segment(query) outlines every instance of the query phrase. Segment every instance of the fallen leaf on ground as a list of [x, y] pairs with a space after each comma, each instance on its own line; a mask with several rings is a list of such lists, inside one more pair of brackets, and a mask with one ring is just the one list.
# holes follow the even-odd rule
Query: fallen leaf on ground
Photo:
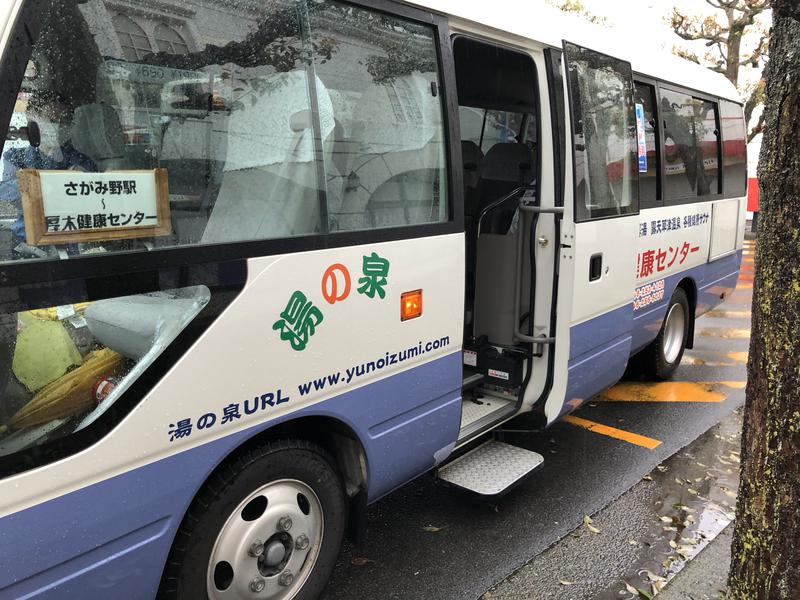
[[625, 587], [628, 592], [633, 594], [636, 596], [640, 596], [640, 594], [638, 590], [637, 589], [626, 582], [623, 583], [625, 583]]
[[664, 516], [660, 516], [659, 519], [663, 522], [667, 522], [671, 523], [673, 521], [672, 517]]
[[559, 583], [564, 586], [569, 586], [574, 584], [576, 582], [565, 580], [559, 580]]
[[647, 577], [650, 582], [661, 581], [665, 581], [667, 580], [663, 577], [658, 575], [648, 570], [644, 570]]
[[351, 564], [355, 566], [364, 566], [369, 563], [373, 563], [374, 561], [370, 559], [363, 557], [355, 557], [351, 559]]
[[449, 526], [445, 525], [440, 527], [429, 525], [427, 526], [421, 527], [424, 531], [433, 533], [441, 531], [447, 528]]

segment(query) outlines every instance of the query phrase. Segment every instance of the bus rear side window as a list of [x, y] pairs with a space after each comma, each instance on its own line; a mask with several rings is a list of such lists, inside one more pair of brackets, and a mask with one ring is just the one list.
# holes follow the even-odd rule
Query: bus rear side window
[[722, 131], [724, 182], [724, 196], [729, 197], [740, 197], [746, 194], [747, 177], [746, 160], [746, 134], [742, 106], [736, 103], [720, 100], [720, 116]]
[[[0, 184], [0, 261], [30, 258], [62, 258], [82, 254], [280, 238], [346, 229], [363, 229], [447, 221], [444, 128], [434, 28], [332, 1], [290, 0], [243, 0], [224, 10], [208, 6], [200, 10], [190, 0], [173, 0], [175, 12], [168, 28], [160, 11], [129, 9], [120, 4], [52, 1], [42, 15], [42, 32], [34, 44], [28, 70], [17, 95], [11, 126], [2, 151], [3, 166]], [[74, 185], [54, 200], [53, 189], [43, 185], [40, 233], [26, 231], [26, 221], [34, 220], [22, 207], [31, 191], [19, 176], [25, 170], [71, 172]], [[127, 197], [124, 202], [107, 192], [107, 180], [131, 170], [166, 176], [166, 186], [154, 184], [164, 205], [156, 211], [154, 197]], [[89, 172], [107, 175], [98, 186]], [[76, 190], [83, 192], [80, 205], [71, 197]]]

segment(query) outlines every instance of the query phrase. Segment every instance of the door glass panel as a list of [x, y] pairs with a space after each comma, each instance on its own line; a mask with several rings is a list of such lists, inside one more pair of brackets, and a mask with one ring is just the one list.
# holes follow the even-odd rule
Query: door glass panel
[[636, 135], [632, 71], [629, 63], [565, 42], [565, 50], [568, 60], [570, 98], [572, 109], [575, 156], [575, 215], [577, 221], [638, 213]]

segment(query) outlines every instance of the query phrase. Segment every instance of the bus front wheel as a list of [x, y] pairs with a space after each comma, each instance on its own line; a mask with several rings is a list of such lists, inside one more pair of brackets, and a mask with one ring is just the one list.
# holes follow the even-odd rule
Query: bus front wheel
[[334, 462], [321, 448], [302, 440], [282, 440], [261, 445], [243, 452], [212, 476], [193, 502], [177, 533], [163, 576], [160, 597], [181, 600], [262, 598], [266, 600], [310, 600], [320, 596], [337, 558], [344, 534], [347, 507], [341, 482], [333, 466]]
[[648, 376], [661, 380], [669, 378], [681, 362], [688, 339], [691, 315], [688, 299], [684, 290], [678, 287], [671, 297], [663, 323], [657, 337], [645, 350], [642, 357], [645, 370]]

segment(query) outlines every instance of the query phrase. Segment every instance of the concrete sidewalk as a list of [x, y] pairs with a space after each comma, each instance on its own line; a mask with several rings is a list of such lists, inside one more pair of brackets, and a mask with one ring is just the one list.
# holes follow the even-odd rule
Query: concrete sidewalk
[[678, 573], [657, 596], [659, 600], [717, 600], [724, 597], [731, 558], [731, 543], [734, 524], [730, 524], [717, 537], [705, 547], [703, 551]]

